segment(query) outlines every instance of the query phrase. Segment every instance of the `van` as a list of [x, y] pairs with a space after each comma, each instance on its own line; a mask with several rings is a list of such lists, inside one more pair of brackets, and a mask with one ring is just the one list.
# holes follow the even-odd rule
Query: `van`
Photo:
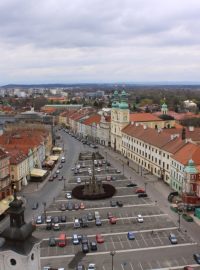
[[95, 219], [99, 219], [100, 217], [100, 215], [98, 211], [95, 211]]

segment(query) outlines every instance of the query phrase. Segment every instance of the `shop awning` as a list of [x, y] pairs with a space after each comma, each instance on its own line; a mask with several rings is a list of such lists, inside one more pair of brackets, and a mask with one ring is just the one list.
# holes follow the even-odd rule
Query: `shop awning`
[[43, 177], [47, 172], [47, 170], [44, 170], [35, 168], [31, 170], [31, 175], [30, 173], [31, 177]]
[[53, 147], [52, 151], [55, 152], [53, 151], [57, 152], [55, 151], [61, 152], [62, 150], [62, 148], [60, 147]]
[[4, 213], [9, 207], [9, 203], [12, 201], [13, 201], [14, 198], [13, 195], [10, 195], [8, 196], [2, 200], [0, 202], [0, 215]]
[[59, 156], [57, 155], [51, 155], [50, 157], [49, 155], [49, 160], [57, 161], [59, 158]]

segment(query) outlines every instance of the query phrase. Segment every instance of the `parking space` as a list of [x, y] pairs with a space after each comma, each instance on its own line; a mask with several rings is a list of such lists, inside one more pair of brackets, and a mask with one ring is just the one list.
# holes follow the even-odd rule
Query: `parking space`
[[[162, 212], [157, 204], [150, 197], [144, 197], [138, 198], [136, 191], [137, 187], [126, 187], [135, 179], [127, 179], [120, 173], [116, 174], [116, 169], [111, 166], [107, 167], [104, 163], [100, 168], [99, 172], [95, 166], [95, 171], [96, 177], [112, 184], [116, 189], [116, 193], [111, 199], [107, 199], [96, 201], [84, 201], [84, 209], [60, 211], [61, 204], [66, 205], [69, 201], [72, 204], [79, 204], [82, 202], [73, 198], [68, 200], [65, 196], [66, 190], [62, 192], [46, 210], [46, 215], [54, 217], [64, 215], [66, 216], [66, 222], [60, 223], [60, 231], [46, 230], [46, 224], [37, 225], [35, 236], [42, 239], [41, 248], [41, 253], [42, 259], [45, 264], [46, 258], [53, 260], [53, 264], [56, 263], [57, 256], [66, 262], [67, 269], [74, 269], [79, 261], [87, 265], [91, 262], [97, 263], [97, 269], [107, 270], [111, 268], [111, 260], [110, 251], [115, 251], [117, 255], [115, 258], [114, 270], [141, 270], [154, 269], [173, 266], [177, 267], [194, 262], [190, 256], [173, 256], [180, 250], [187, 250], [189, 254], [191, 249], [196, 248], [196, 243], [186, 233], [179, 231], [176, 224], [170, 219], [168, 215]], [[81, 244], [75, 245], [72, 242], [72, 234], [82, 235], [86, 235], [89, 241], [96, 239], [96, 234], [102, 234], [105, 243], [97, 244], [97, 251], [90, 251], [86, 254], [83, 253]], [[80, 168], [78, 173], [74, 175], [74, 170], [66, 186], [69, 193], [77, 184], [77, 178], [80, 177], [82, 184], [89, 179], [88, 168], [92, 168], [92, 163], [89, 161], [81, 161], [75, 164], [74, 168], [80, 163]], [[67, 240], [67, 245], [61, 248], [57, 244], [54, 248], [49, 246], [49, 238], [52, 237], [58, 240], [59, 236], [62, 232], [66, 234]], [[79, 219], [84, 216], [87, 217], [90, 212], [93, 216], [93, 220], [87, 221], [88, 227], [74, 229], [74, 220]], [[94, 216], [95, 211], [99, 212], [102, 225], [96, 227]], [[172, 245], [169, 239], [169, 233], [174, 233], [177, 240], [177, 245]], [[108, 211], [113, 216], [117, 218], [116, 224], [110, 224], [108, 217]], [[146, 254], [153, 252], [151, 256], [147, 259], [142, 257], [142, 250]], [[129, 240], [128, 236], [128, 232], [133, 232], [135, 240]], [[156, 252], [161, 252], [163, 257], [155, 256]], [[109, 174], [114, 180], [106, 180]], [[142, 222], [139, 222], [138, 215], [142, 217]], [[119, 200], [123, 204], [119, 208]], [[168, 251], [167, 257], [164, 248]], [[110, 202], [112, 201], [114, 206]]]

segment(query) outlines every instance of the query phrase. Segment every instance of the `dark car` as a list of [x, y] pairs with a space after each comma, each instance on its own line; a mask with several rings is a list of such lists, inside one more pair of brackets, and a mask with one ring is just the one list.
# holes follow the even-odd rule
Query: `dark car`
[[68, 202], [66, 206], [67, 206], [67, 210], [72, 211], [74, 208], [74, 206], [72, 202]]
[[122, 207], [123, 206], [123, 202], [121, 201], [117, 201], [117, 206]]
[[200, 263], [200, 254], [196, 253], [193, 255], [193, 256], [195, 260], [199, 265]]
[[34, 202], [32, 206], [32, 210], [36, 210], [37, 209], [39, 205], [38, 202]]
[[49, 237], [49, 246], [51, 247], [56, 246], [56, 239], [51, 237], [50, 239]]
[[87, 227], [88, 227], [88, 223], [87, 218], [88, 217], [84, 216], [79, 219], [81, 227], [84, 227], [82, 228]]
[[47, 223], [46, 226], [46, 230], [51, 230], [52, 228], [52, 223]]
[[63, 166], [61, 163], [58, 168], [60, 169], [64, 167]]
[[58, 181], [60, 181], [64, 180], [64, 177], [62, 176], [61, 175], [58, 179]]
[[88, 237], [86, 235], [82, 235], [81, 238], [81, 242], [82, 244], [87, 243], [88, 245]]
[[49, 181], [53, 181], [54, 179], [55, 178], [51, 177], [47, 180]]
[[66, 222], [66, 216], [64, 215], [62, 215], [60, 219], [61, 222]]
[[138, 198], [143, 197], [148, 197], [147, 193], [139, 193], [138, 196]]
[[94, 218], [93, 214], [90, 212], [87, 214], [87, 219], [88, 221], [92, 221]]
[[52, 222], [55, 223], [59, 223], [60, 221], [59, 217], [57, 216], [53, 217], [53, 218]]
[[96, 218], [95, 222], [96, 226], [101, 226], [102, 224], [101, 219], [100, 218]]
[[88, 243], [83, 243], [82, 246], [82, 252], [84, 253], [88, 253], [89, 251], [89, 247]]
[[132, 182], [128, 184], [127, 183], [126, 187], [133, 187], [137, 186], [137, 184]]
[[112, 207], [116, 207], [117, 206], [117, 202], [113, 200], [110, 201], [110, 206]]
[[90, 243], [90, 247], [91, 251], [97, 251], [97, 245], [96, 241], [91, 241]]

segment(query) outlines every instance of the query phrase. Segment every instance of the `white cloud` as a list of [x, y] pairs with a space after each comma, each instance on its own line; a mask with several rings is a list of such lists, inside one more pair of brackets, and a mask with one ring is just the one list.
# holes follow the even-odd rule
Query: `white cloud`
[[170, 0], [166, 1], [154, 0], [110, 0], [106, 2], [102, 0], [44, 0], [38, 1], [28, 0], [0, 0], [0, 50], [1, 54], [0, 69], [0, 84], [19, 82], [23, 83], [57, 82], [132, 81], [141, 81], [182, 80], [199, 81], [200, 45], [200, 21], [199, 17], [200, 5], [199, 0]]

